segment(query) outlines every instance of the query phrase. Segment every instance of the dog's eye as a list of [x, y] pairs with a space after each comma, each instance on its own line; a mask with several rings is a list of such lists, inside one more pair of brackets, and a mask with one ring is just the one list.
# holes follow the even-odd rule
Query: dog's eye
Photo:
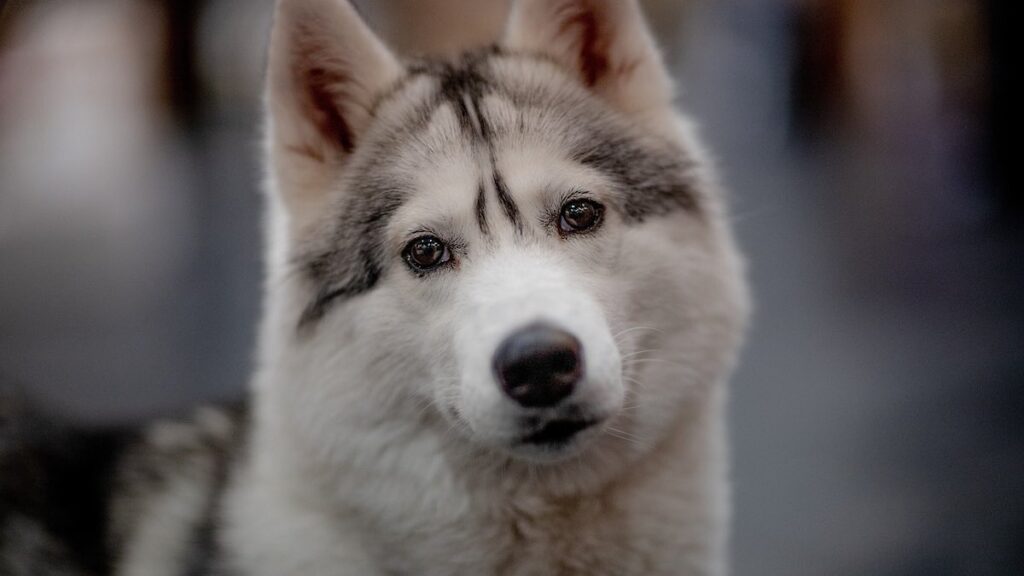
[[604, 210], [603, 206], [593, 201], [585, 199], [575, 199], [564, 204], [561, 209], [559, 224], [559, 230], [563, 235], [591, 231], [600, 225]]
[[410, 267], [419, 272], [426, 272], [436, 269], [451, 259], [451, 254], [446, 244], [436, 237], [432, 236], [421, 236], [409, 242], [403, 252], [403, 256]]

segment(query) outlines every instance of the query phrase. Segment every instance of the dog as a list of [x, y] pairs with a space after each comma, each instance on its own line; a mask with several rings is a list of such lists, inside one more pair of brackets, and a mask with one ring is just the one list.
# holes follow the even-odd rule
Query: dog
[[[267, 234], [265, 301], [250, 401], [242, 408], [203, 408], [189, 421], [158, 424], [131, 441], [105, 440], [89, 446], [102, 457], [106, 504], [92, 510], [96, 528], [84, 537], [25, 509], [7, 513], [0, 565], [9, 575], [109, 572], [124, 576], [440, 575], [725, 575], [729, 511], [726, 384], [742, 343], [750, 308], [742, 261], [731, 232], [724, 193], [690, 122], [673, 105], [673, 85], [635, 0], [517, 0], [498, 45], [449, 58], [399, 61], [346, 0], [278, 0], [271, 34], [266, 88]], [[82, 552], [94, 552], [84, 570]]]

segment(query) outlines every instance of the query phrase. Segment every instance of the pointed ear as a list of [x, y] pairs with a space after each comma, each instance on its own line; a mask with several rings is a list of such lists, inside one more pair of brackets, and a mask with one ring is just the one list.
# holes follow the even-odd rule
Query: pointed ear
[[269, 48], [267, 96], [271, 153], [280, 192], [289, 209], [308, 208], [326, 191], [326, 184], [357, 145], [371, 118], [371, 109], [376, 95], [398, 79], [402, 70], [397, 60], [361, 19], [348, 0], [278, 0]]
[[616, 107], [627, 113], [642, 113], [670, 106], [673, 95], [672, 83], [636, 0], [515, 0], [504, 38], [504, 45], [513, 50], [547, 55], [575, 73], [581, 82]]

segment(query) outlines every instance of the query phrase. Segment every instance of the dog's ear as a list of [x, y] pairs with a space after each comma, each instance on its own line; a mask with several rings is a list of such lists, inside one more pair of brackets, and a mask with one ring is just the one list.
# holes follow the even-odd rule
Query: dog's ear
[[267, 90], [271, 155], [283, 200], [292, 212], [316, 209], [317, 202], [359, 141], [371, 118], [371, 110], [375, 97], [400, 77], [403, 69], [390, 51], [362, 20], [348, 0], [278, 0], [269, 48]]
[[636, 0], [515, 0], [505, 34], [504, 45], [513, 50], [546, 55], [572, 71], [582, 83], [622, 111], [639, 114], [661, 110], [671, 105], [673, 90], [671, 81], [640, 8]]

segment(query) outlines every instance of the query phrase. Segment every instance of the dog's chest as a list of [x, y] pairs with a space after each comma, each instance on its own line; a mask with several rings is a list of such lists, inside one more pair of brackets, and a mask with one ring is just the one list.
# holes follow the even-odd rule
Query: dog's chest
[[564, 575], [612, 575], [628, 573], [650, 573], [643, 568], [651, 566], [650, 551], [637, 543], [645, 536], [638, 530], [630, 530], [629, 515], [607, 499], [596, 498], [557, 502], [523, 502], [504, 505], [460, 519], [420, 526], [414, 533], [404, 534], [385, 547], [390, 551], [382, 560], [389, 574], [435, 576], [465, 574], [493, 574], [497, 576], [525, 576], [541, 574]]

